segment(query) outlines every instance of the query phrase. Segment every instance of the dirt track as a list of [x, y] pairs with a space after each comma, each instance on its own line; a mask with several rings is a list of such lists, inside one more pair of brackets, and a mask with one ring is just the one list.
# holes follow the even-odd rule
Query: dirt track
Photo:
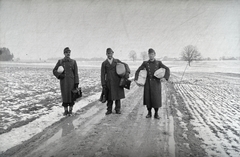
[[23, 144], [7, 151], [3, 156], [57, 156], [55, 157], [64, 156], [62, 157], [71, 156], [105, 156], [103, 157], [112, 156], [136, 156], [140, 157], [151, 156], [175, 156], [175, 146], [173, 132], [173, 119], [167, 106], [166, 96], [164, 92], [163, 106], [160, 111], [161, 120], [151, 119], [146, 119], [145, 116], [147, 112], [145, 106], [142, 105], [142, 97], [143, 89], [136, 86], [133, 86], [131, 90], [126, 93], [126, 98], [122, 102], [122, 115], [113, 114], [105, 117], [106, 105], [99, 102], [94, 102], [76, 113], [74, 116], [65, 118], [61, 121], [43, 131], [43, 133], [37, 135]]
[[[160, 111], [161, 120], [151, 119], [146, 119], [147, 110], [142, 104], [142, 100], [143, 88], [137, 87], [134, 83], [130, 91], [126, 91], [126, 97], [122, 102], [122, 115], [112, 114], [105, 117], [106, 105], [96, 101], [88, 105], [77, 112], [73, 116], [64, 118], [62, 120], [47, 128], [41, 133], [20, 145], [10, 149], [0, 156], [12, 156], [17, 157], [21, 156], [32, 157], [70, 157], [74, 156], [87, 157], [91, 156], [110, 157], [114, 156], [119, 157], [184, 157], [188, 156], [190, 157], [219, 156], [213, 154], [210, 150], [214, 151], [215, 145], [210, 145], [206, 149], [206, 140], [202, 134], [207, 131], [199, 132], [194, 125], [199, 123], [195, 121], [198, 115], [194, 114], [195, 110], [191, 110], [188, 106], [193, 107], [205, 107], [202, 105], [194, 105], [188, 104], [188, 100], [181, 93], [181, 88], [194, 83], [199, 87], [201, 81], [216, 81], [207, 77], [207, 79], [201, 78], [200, 73], [198, 77], [193, 77], [187, 82], [183, 81], [180, 85], [176, 80], [179, 76], [173, 75], [170, 81], [162, 86], [163, 92], [163, 105]], [[216, 89], [209, 86], [209, 90], [220, 90], [222, 86]], [[195, 92], [198, 89], [185, 91], [184, 93]], [[213, 98], [209, 93], [209, 97], [205, 96], [207, 103], [209, 98]], [[199, 103], [199, 99], [192, 98], [191, 100]], [[216, 152], [219, 154], [225, 156], [223, 152]], [[226, 75], [220, 74], [222, 79]], [[75, 105], [82, 105], [80, 101]], [[231, 151], [234, 157], [233, 149], [226, 152]], [[229, 89], [235, 89], [234, 85]], [[237, 101], [239, 95], [235, 95]], [[203, 126], [203, 129], [207, 129], [207, 126]], [[209, 137], [214, 139], [217, 137], [211, 136]], [[219, 75], [214, 73], [214, 77]], [[231, 82], [235, 77], [227, 82]], [[219, 94], [224, 93], [219, 91]], [[200, 91], [199, 94], [204, 93]], [[223, 86], [224, 88], [229, 86]], [[207, 84], [207, 82], [202, 83]]]

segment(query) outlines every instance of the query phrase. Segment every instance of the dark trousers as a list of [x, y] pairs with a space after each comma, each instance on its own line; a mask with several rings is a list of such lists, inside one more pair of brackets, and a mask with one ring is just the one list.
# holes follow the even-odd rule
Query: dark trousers
[[73, 102], [71, 103], [62, 103], [63, 108], [64, 107], [69, 107], [67, 106], [74, 107], [72, 106], [76, 103]]
[[[150, 107], [148, 108], [147, 106], [148, 112], [151, 113], [152, 107]], [[160, 108], [154, 108], [156, 115], [158, 113], [158, 109]]]
[[[120, 111], [121, 107], [121, 101], [119, 100], [115, 100], [115, 111]], [[107, 109], [108, 111], [112, 111], [113, 101], [112, 100], [108, 100], [107, 103]]]

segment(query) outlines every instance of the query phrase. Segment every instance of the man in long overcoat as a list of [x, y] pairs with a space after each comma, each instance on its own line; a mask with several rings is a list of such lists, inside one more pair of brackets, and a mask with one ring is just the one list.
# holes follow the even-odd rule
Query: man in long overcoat
[[[120, 99], [126, 98], [125, 97], [124, 88], [119, 86], [120, 81], [121, 77], [117, 74], [116, 69], [116, 67], [117, 63], [121, 63], [126, 64], [117, 59], [113, 58], [113, 51], [111, 48], [107, 48], [106, 52], [107, 58], [102, 64], [101, 69], [101, 81], [102, 87], [106, 93], [107, 106], [107, 110], [106, 115], [108, 115], [112, 113], [112, 109], [113, 101], [115, 101], [115, 110], [117, 114], [121, 114], [121, 110], [120, 112], [121, 107], [121, 103]], [[123, 77], [127, 78], [129, 77], [130, 71], [131, 70], [125, 69], [127, 70], [125, 76]]]
[[[64, 49], [64, 53], [65, 57], [64, 58], [59, 60], [53, 70], [53, 74], [60, 80], [60, 85], [62, 100], [62, 105], [64, 108], [64, 115], [72, 114], [73, 104], [74, 106], [74, 101], [72, 95], [72, 91], [73, 89], [78, 87], [79, 82], [78, 69], [76, 61], [70, 58], [70, 54], [71, 50], [67, 47]], [[62, 66], [64, 70], [61, 74], [57, 71], [60, 66]], [[69, 106], [69, 111], [68, 109]]]
[[[152, 115], [151, 111], [153, 107], [155, 109], [155, 113], [154, 118], [159, 119], [160, 119], [159, 115], [158, 114], [158, 110], [162, 105], [161, 85], [161, 81], [165, 81], [169, 79], [170, 73], [170, 71], [168, 67], [163, 64], [162, 63], [161, 61], [157, 61], [155, 58], [156, 53], [155, 52], [153, 49], [149, 49], [148, 52], [149, 56], [149, 60], [148, 61], [144, 61], [140, 67], [137, 70], [135, 74], [135, 79], [133, 80], [137, 81], [140, 70], [141, 70], [145, 69], [147, 72], [147, 76], [146, 81], [144, 87], [144, 91], [143, 104], [147, 106], [148, 112], [146, 118], [150, 118], [153, 116]], [[164, 68], [165, 70], [165, 74], [163, 78], [161, 79], [158, 78], [154, 76], [155, 71], [161, 68]]]

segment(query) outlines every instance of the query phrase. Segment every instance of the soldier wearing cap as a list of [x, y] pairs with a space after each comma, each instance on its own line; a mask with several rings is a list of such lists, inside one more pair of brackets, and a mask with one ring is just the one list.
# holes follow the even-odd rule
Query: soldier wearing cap
[[[116, 67], [117, 63], [121, 63], [126, 64], [117, 59], [113, 58], [113, 51], [111, 48], [107, 48], [106, 52], [107, 58], [102, 64], [101, 67], [101, 83], [106, 95], [107, 105], [107, 110], [106, 115], [108, 115], [112, 113], [113, 100], [114, 102], [115, 100], [115, 108], [116, 114], [121, 114], [121, 99], [125, 98], [124, 88], [119, 86], [120, 81], [121, 77], [117, 75], [116, 71]], [[125, 77], [128, 78], [130, 73], [130, 69], [129, 71], [126, 71]]]
[[[60, 80], [60, 84], [62, 100], [62, 105], [64, 108], [64, 115], [67, 115], [72, 114], [72, 113], [74, 102], [72, 95], [72, 91], [73, 89], [78, 87], [79, 82], [78, 69], [76, 61], [70, 58], [70, 56], [71, 50], [67, 46], [64, 50], [64, 58], [59, 60], [53, 70], [53, 74]], [[61, 66], [62, 66], [64, 70], [63, 72], [58, 72], [58, 68]], [[69, 110], [68, 108], [69, 106]]]
[[[153, 107], [155, 111], [154, 118], [156, 119], [160, 119], [159, 115], [158, 114], [158, 109], [162, 106], [161, 91], [161, 81], [165, 81], [169, 79], [170, 73], [170, 71], [168, 67], [163, 64], [162, 63], [161, 61], [157, 61], [155, 58], [156, 54], [154, 50], [151, 47], [148, 51], [149, 59], [148, 61], [144, 61], [140, 67], [137, 70], [135, 74], [135, 80], [137, 84], [138, 77], [140, 70], [146, 69], [147, 73], [147, 76], [146, 81], [144, 87], [144, 93], [143, 104], [147, 106], [148, 113], [146, 117], [146, 118], [150, 118], [152, 117], [152, 113], [151, 111]], [[161, 79], [158, 78], [154, 76], [155, 71], [161, 68], [164, 68], [165, 70], [165, 74], [163, 78]]]

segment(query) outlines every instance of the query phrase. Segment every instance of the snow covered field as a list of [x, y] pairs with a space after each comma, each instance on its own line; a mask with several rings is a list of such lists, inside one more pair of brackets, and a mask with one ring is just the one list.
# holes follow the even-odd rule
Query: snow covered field
[[[186, 73], [181, 82], [182, 73], [186, 67], [186, 62], [162, 62], [169, 67], [172, 73], [173, 83], [177, 94], [182, 97], [187, 111], [189, 112], [190, 124], [194, 126], [195, 135], [202, 141], [202, 146], [209, 156], [229, 156], [236, 157], [240, 152], [240, 87], [240, 61], [217, 61], [205, 62], [194, 62], [191, 67], [187, 67]], [[1, 63], [0, 74], [0, 89], [1, 87], [0, 96], [1, 106], [0, 141], [4, 141], [5, 145], [0, 145], [0, 152], [8, 149], [32, 137], [63, 117], [62, 112], [59, 82], [52, 74], [52, 69], [55, 63], [36, 63], [28, 64], [20, 63], [16, 64], [12, 63]], [[98, 99], [101, 88], [100, 83], [100, 62], [95, 62], [89, 63], [79, 62], [80, 87], [82, 85], [85, 98], [76, 104], [76, 110]], [[134, 75], [134, 70], [141, 65], [141, 61], [135, 62], [127, 62], [132, 70]], [[183, 121], [180, 126], [187, 132], [188, 128], [188, 124]], [[184, 118], [182, 111], [177, 111], [178, 119]], [[25, 134], [23, 138], [16, 139], [19, 134]], [[189, 134], [182, 134], [187, 139]], [[11, 144], [7, 144], [9, 139], [12, 139]]]
[[[15, 66], [10, 65], [10, 67], [2, 66], [0, 70], [0, 85], [2, 90], [0, 91], [1, 101], [1, 115], [0, 134], [10, 131], [13, 128], [21, 126], [26, 124], [42, 116], [54, 111], [54, 107], [60, 106], [61, 100], [61, 96], [59, 84], [59, 80], [53, 76], [51, 68], [39, 68], [41, 65], [37, 67]], [[80, 81], [80, 85], [83, 89], [84, 95], [89, 95], [94, 93], [100, 91], [99, 81], [100, 79], [99, 74], [100, 76], [99, 70], [93, 69], [89, 70], [85, 69], [79, 69]]]
[[[178, 95], [182, 97], [187, 111], [189, 114], [191, 124], [196, 132], [195, 135], [203, 142], [202, 146], [209, 156], [230, 156], [234, 157], [239, 156], [240, 152], [240, 66], [238, 61], [232, 62], [226, 62], [208, 62], [203, 64], [199, 63], [187, 68], [187, 73], [183, 77], [182, 81], [180, 81], [182, 77], [182, 73], [179, 67], [176, 67], [173, 79], [174, 87]], [[181, 127], [187, 132], [187, 123], [181, 122]], [[178, 118], [182, 119], [184, 114], [179, 111], [177, 111]], [[184, 138], [188, 138], [188, 134], [183, 134]]]
[[[234, 157], [240, 155], [240, 74], [204, 73], [187, 73], [184, 80], [180, 83], [176, 81], [175, 86], [174, 86], [177, 92], [183, 99], [185, 106], [189, 113], [190, 118], [190, 122], [194, 127], [195, 132], [196, 130], [196, 136], [203, 142], [202, 146], [209, 156], [230, 156]], [[182, 113], [178, 110], [178, 116], [182, 118]], [[186, 129], [186, 124], [183, 122], [181, 126]]]

